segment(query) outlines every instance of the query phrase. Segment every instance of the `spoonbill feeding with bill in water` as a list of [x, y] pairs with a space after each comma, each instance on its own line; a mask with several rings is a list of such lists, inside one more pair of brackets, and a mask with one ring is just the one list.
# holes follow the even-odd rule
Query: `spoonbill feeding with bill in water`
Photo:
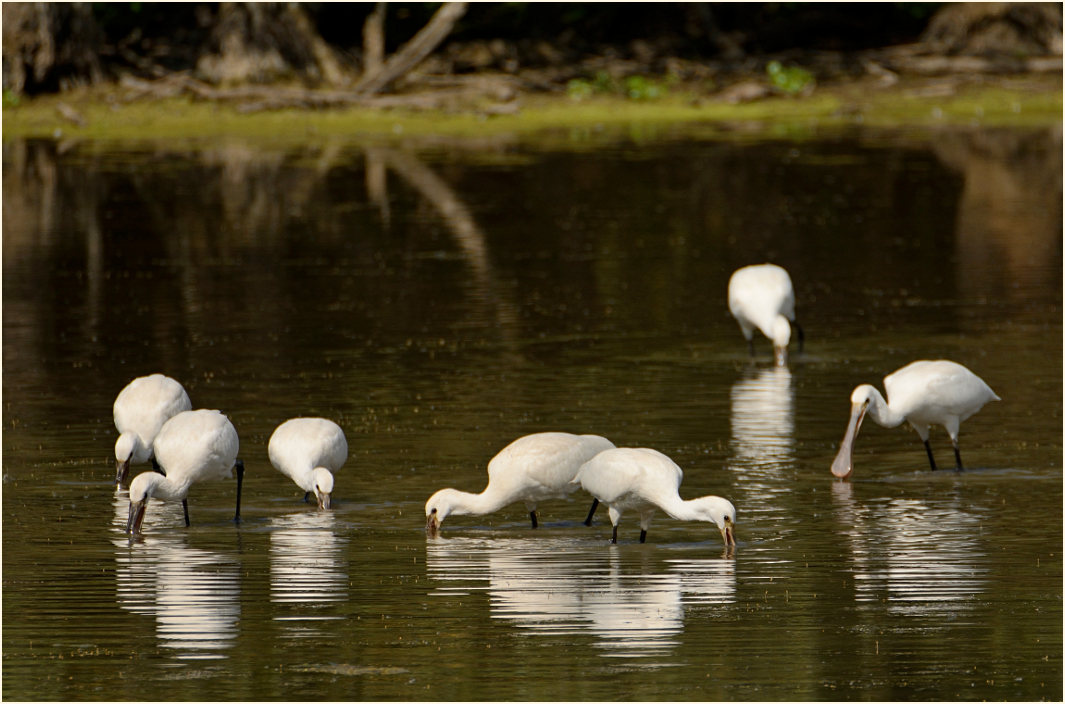
[[804, 332], [796, 319], [794, 290], [788, 272], [780, 266], [767, 263], [740, 268], [732, 274], [728, 287], [728, 298], [729, 310], [738, 323], [747, 342], [750, 355], [754, 356], [753, 334], [756, 327], [773, 343], [775, 361], [779, 366], [787, 363], [787, 350], [793, 325], [798, 335], [799, 351], [803, 350]]
[[982, 379], [961, 364], [946, 360], [929, 361], [921, 360], [909, 364], [884, 378], [884, 387], [888, 396], [887, 401], [874, 386], [863, 384], [856, 387], [851, 395], [851, 416], [837, 455], [831, 466], [832, 473], [839, 478], [847, 478], [853, 472], [852, 451], [854, 442], [866, 413], [882, 427], [893, 428], [906, 421], [914, 428], [923, 441], [932, 470], [937, 468], [929, 441], [930, 425], [942, 425], [950, 435], [953, 444], [957, 470], [963, 470], [958, 441], [959, 425], [980, 410], [988, 401], [1001, 400]]
[[318, 508], [330, 509], [335, 473], [342, 467], [347, 458], [348, 446], [342, 429], [333, 421], [323, 418], [294, 418], [284, 422], [276, 428], [268, 443], [268, 455], [273, 466], [296, 483], [305, 493], [303, 500], [307, 501], [312, 492], [316, 497]]
[[240, 521], [240, 504], [244, 465], [237, 457], [239, 446], [237, 433], [228, 418], [217, 410], [200, 410], [180, 412], [165, 423], [155, 440], [156, 458], [165, 474], [146, 472], [139, 475], [130, 483], [129, 493], [130, 503], [127, 533], [138, 533], [150, 498], [166, 501], [182, 501], [186, 526], [190, 525], [187, 501], [188, 490], [193, 484], [212, 479], [228, 478], [236, 472], [237, 486], [236, 512], [233, 521]]
[[[615, 447], [608, 439], [594, 435], [577, 435], [561, 432], [542, 432], [521, 437], [511, 443], [498, 453], [488, 464], [489, 483], [479, 495], [450, 488], [441, 489], [432, 495], [425, 505], [427, 535], [436, 535], [443, 521], [450, 515], [482, 515], [494, 512], [511, 503], [523, 501], [529, 511], [533, 529], [538, 526], [536, 509], [539, 502], [546, 499], [564, 498], [579, 488], [571, 483], [581, 465], [602, 451]], [[590, 524], [598, 503], [597, 499], [592, 505], [585, 523]]]
[[113, 406], [113, 415], [116, 428], [120, 434], [115, 445], [116, 469], [116, 485], [121, 485], [128, 473], [131, 464], [142, 464], [151, 461], [154, 469], [158, 470], [153, 449], [154, 440], [165, 422], [180, 412], [191, 410], [191, 402], [185, 390], [178, 381], [159, 373], [133, 379], [118, 395]]
[[687, 500], [679, 497], [679, 489], [683, 476], [681, 468], [662, 452], [648, 448], [617, 448], [601, 452], [581, 467], [573, 481], [609, 507], [609, 513], [613, 528], [611, 542], [616, 544], [619, 520], [624, 510], [633, 509], [639, 514], [641, 527], [640, 542], [645, 542], [648, 529], [656, 507], [674, 519], [712, 522], [718, 527], [727, 549], [735, 545], [736, 510], [732, 502], [717, 496], [708, 496]]

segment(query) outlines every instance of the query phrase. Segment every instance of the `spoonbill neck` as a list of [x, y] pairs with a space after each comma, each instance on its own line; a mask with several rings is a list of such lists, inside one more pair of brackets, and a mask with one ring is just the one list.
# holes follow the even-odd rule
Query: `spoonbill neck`
[[890, 404], [876, 388], [870, 385], [862, 385], [857, 388], [852, 396], [852, 402], [856, 404], [861, 403], [868, 403], [866, 410], [869, 417], [880, 426], [888, 428], [897, 427], [905, 421], [905, 416], [891, 408]]
[[452, 489], [447, 497], [450, 504], [450, 514], [457, 515], [483, 515], [495, 512], [511, 502], [512, 498], [494, 490], [490, 486], [480, 493], [473, 493]]
[[131, 484], [129, 492], [130, 500], [136, 502], [149, 497], [172, 502], [184, 500], [187, 496], [190, 484], [186, 481], [177, 481], [153, 472], [148, 472], [137, 476]]

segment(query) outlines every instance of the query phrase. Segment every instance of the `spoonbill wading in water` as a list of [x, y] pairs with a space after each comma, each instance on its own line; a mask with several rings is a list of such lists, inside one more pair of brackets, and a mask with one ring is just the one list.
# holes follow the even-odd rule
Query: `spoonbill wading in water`
[[753, 334], [756, 327], [773, 343], [775, 361], [779, 366], [787, 363], [787, 350], [793, 324], [798, 334], [799, 352], [803, 349], [804, 333], [796, 319], [794, 291], [790, 277], [786, 270], [776, 265], [768, 263], [743, 267], [732, 274], [728, 287], [728, 302], [730, 312], [737, 321], [748, 344], [749, 355], [754, 356]]
[[237, 496], [234, 520], [240, 521], [240, 503], [244, 466], [237, 456], [239, 445], [237, 433], [228, 418], [217, 410], [200, 410], [180, 412], [164, 424], [155, 441], [156, 457], [165, 475], [148, 472], [140, 474], [131, 482], [129, 490], [130, 503], [127, 533], [139, 533], [149, 499], [154, 498], [165, 501], [182, 501], [186, 526], [190, 525], [187, 502], [187, 495], [191, 485], [205, 480], [227, 478], [235, 471], [237, 480]]
[[185, 390], [178, 381], [158, 373], [133, 379], [118, 395], [113, 406], [114, 423], [120, 434], [115, 445], [116, 469], [116, 485], [120, 485], [127, 475], [131, 464], [141, 464], [151, 461], [155, 470], [159, 469], [154, 456], [153, 443], [163, 424], [173, 416], [183, 411], [191, 410], [191, 402]]
[[851, 417], [837, 455], [832, 464], [831, 471], [836, 477], [845, 478], [853, 472], [852, 447], [866, 413], [878, 424], [884, 427], [895, 427], [906, 421], [915, 429], [923, 441], [932, 470], [937, 468], [929, 441], [929, 431], [931, 424], [942, 425], [950, 435], [953, 444], [957, 470], [963, 469], [958, 442], [958, 433], [961, 422], [978, 412], [988, 401], [1001, 400], [984, 381], [964, 366], [949, 360], [927, 361], [914, 361], [884, 378], [884, 387], [890, 400], [886, 400], [875, 387], [867, 384], [859, 385], [851, 394]]
[[341, 428], [333, 421], [322, 418], [294, 418], [284, 422], [276, 428], [268, 443], [269, 459], [275, 468], [295, 482], [305, 492], [304, 501], [308, 501], [312, 492], [316, 497], [319, 509], [330, 509], [334, 480], [333, 473], [337, 472], [346, 461], [348, 449], [345, 436]]
[[[566, 497], [578, 488], [572, 481], [581, 465], [602, 451], [615, 447], [608, 439], [594, 435], [577, 435], [560, 432], [544, 432], [524, 436], [512, 442], [497, 454], [488, 464], [489, 483], [479, 495], [450, 488], [442, 489], [433, 494], [425, 505], [427, 535], [436, 535], [445, 519], [450, 515], [482, 515], [494, 512], [511, 503], [523, 501], [529, 511], [533, 529], [538, 526], [536, 509], [539, 502], [546, 499]], [[597, 499], [592, 505], [585, 523], [590, 524], [598, 503]]]
[[609, 507], [609, 514], [613, 528], [611, 542], [616, 544], [619, 520], [624, 510], [633, 509], [639, 514], [641, 527], [640, 542], [645, 542], [647, 532], [656, 507], [676, 520], [694, 520], [712, 522], [718, 527], [727, 549], [735, 545], [734, 529], [736, 521], [736, 512], [732, 502], [717, 496], [706, 496], [688, 500], [680, 499], [679, 489], [683, 476], [681, 468], [661, 452], [647, 448], [617, 448], [601, 452], [581, 467], [573, 481]]

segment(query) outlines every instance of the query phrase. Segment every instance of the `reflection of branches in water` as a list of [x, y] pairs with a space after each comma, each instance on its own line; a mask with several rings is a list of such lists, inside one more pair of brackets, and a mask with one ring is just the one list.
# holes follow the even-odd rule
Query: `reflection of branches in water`
[[[384, 164], [398, 174], [436, 208], [445, 222], [465, 256], [474, 274], [476, 299], [486, 305], [494, 304], [494, 312], [499, 331], [509, 339], [515, 323], [515, 307], [504, 303], [502, 289], [495, 276], [488, 253], [487, 238], [476, 222], [468, 207], [448, 185], [426, 165], [410, 153], [382, 147], [366, 147], [367, 162], [373, 164]], [[375, 181], [369, 195], [377, 202], [383, 214], [387, 214], [387, 195], [383, 186]]]
[[963, 175], [964, 185], [958, 208], [956, 228], [956, 249], [961, 266], [957, 268], [959, 290], [970, 297], [992, 290], [1005, 299], [1019, 302], [1029, 298], [1033, 290], [1061, 288], [1060, 254], [1062, 239], [1062, 127], [1042, 131], [990, 130], [945, 133], [933, 143], [933, 149], [943, 164]]

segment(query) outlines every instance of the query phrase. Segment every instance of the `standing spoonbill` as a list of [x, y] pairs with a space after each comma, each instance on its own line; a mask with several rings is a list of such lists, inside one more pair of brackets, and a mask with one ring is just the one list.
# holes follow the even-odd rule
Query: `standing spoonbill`
[[239, 443], [237, 433], [228, 418], [217, 410], [200, 410], [180, 412], [164, 424], [155, 440], [156, 458], [165, 474], [145, 472], [133, 479], [129, 489], [130, 505], [126, 532], [139, 533], [149, 498], [155, 498], [165, 501], [182, 501], [186, 526], [190, 525], [187, 502], [188, 491], [192, 484], [211, 479], [229, 478], [236, 471], [237, 491], [235, 521], [240, 521], [240, 503], [244, 466], [238, 457]]
[[656, 506], [676, 520], [697, 520], [711, 522], [718, 527], [727, 548], [735, 545], [734, 528], [736, 520], [736, 510], [731, 502], [718, 496], [708, 496], [687, 500], [680, 499], [679, 490], [683, 475], [681, 468], [659, 451], [647, 448], [617, 448], [601, 452], [581, 467], [573, 481], [608, 506], [613, 529], [611, 542], [616, 544], [618, 525], [623, 510], [632, 508], [639, 513], [641, 529], [640, 542], [644, 542]]
[[120, 434], [115, 445], [116, 467], [116, 485], [120, 485], [127, 475], [131, 464], [140, 464], [152, 461], [154, 469], [158, 470], [153, 451], [153, 443], [163, 424], [173, 416], [183, 411], [191, 410], [191, 402], [185, 390], [179, 382], [162, 374], [157, 373], [134, 379], [118, 394], [113, 407], [114, 423]]
[[345, 436], [341, 428], [333, 421], [322, 418], [294, 418], [284, 422], [275, 429], [268, 443], [269, 460], [276, 469], [291, 479], [305, 491], [304, 501], [308, 500], [312, 491], [316, 497], [319, 508], [330, 509], [334, 480], [333, 473], [338, 471], [346, 461], [348, 449]]
[[852, 447], [863, 419], [867, 412], [876, 423], [884, 427], [893, 428], [907, 420], [923, 440], [932, 471], [937, 469], [928, 438], [931, 424], [942, 425], [950, 435], [953, 444], [957, 470], [963, 469], [958, 443], [959, 424], [976, 413], [989, 401], [1000, 399], [984, 381], [964, 366], [949, 360], [926, 361], [914, 361], [884, 378], [884, 387], [890, 400], [886, 401], [877, 389], [868, 384], [858, 385], [851, 394], [851, 417], [837, 455], [832, 464], [831, 471], [837, 477], [846, 478], [853, 472]]
[[803, 347], [804, 332], [796, 320], [794, 292], [790, 277], [786, 270], [776, 265], [767, 263], [740, 268], [732, 274], [728, 287], [728, 298], [729, 310], [738, 323], [747, 342], [750, 355], [754, 356], [753, 334], [755, 327], [773, 342], [775, 361], [779, 366], [787, 363], [787, 347], [790, 341], [792, 324], [797, 329], [800, 353]]
[[[546, 499], [566, 497], [578, 488], [571, 483], [581, 465], [600, 452], [615, 447], [608, 439], [594, 435], [577, 435], [561, 432], [542, 432], [521, 437], [511, 443], [498, 453], [488, 464], [489, 485], [478, 495], [449, 488], [441, 489], [432, 495], [425, 505], [426, 531], [429, 536], [436, 535], [443, 521], [450, 515], [482, 515], [491, 513], [513, 502], [523, 501], [529, 511], [533, 529], [538, 526], [536, 513], [537, 503]], [[585, 523], [589, 525], [599, 503], [595, 499]]]

